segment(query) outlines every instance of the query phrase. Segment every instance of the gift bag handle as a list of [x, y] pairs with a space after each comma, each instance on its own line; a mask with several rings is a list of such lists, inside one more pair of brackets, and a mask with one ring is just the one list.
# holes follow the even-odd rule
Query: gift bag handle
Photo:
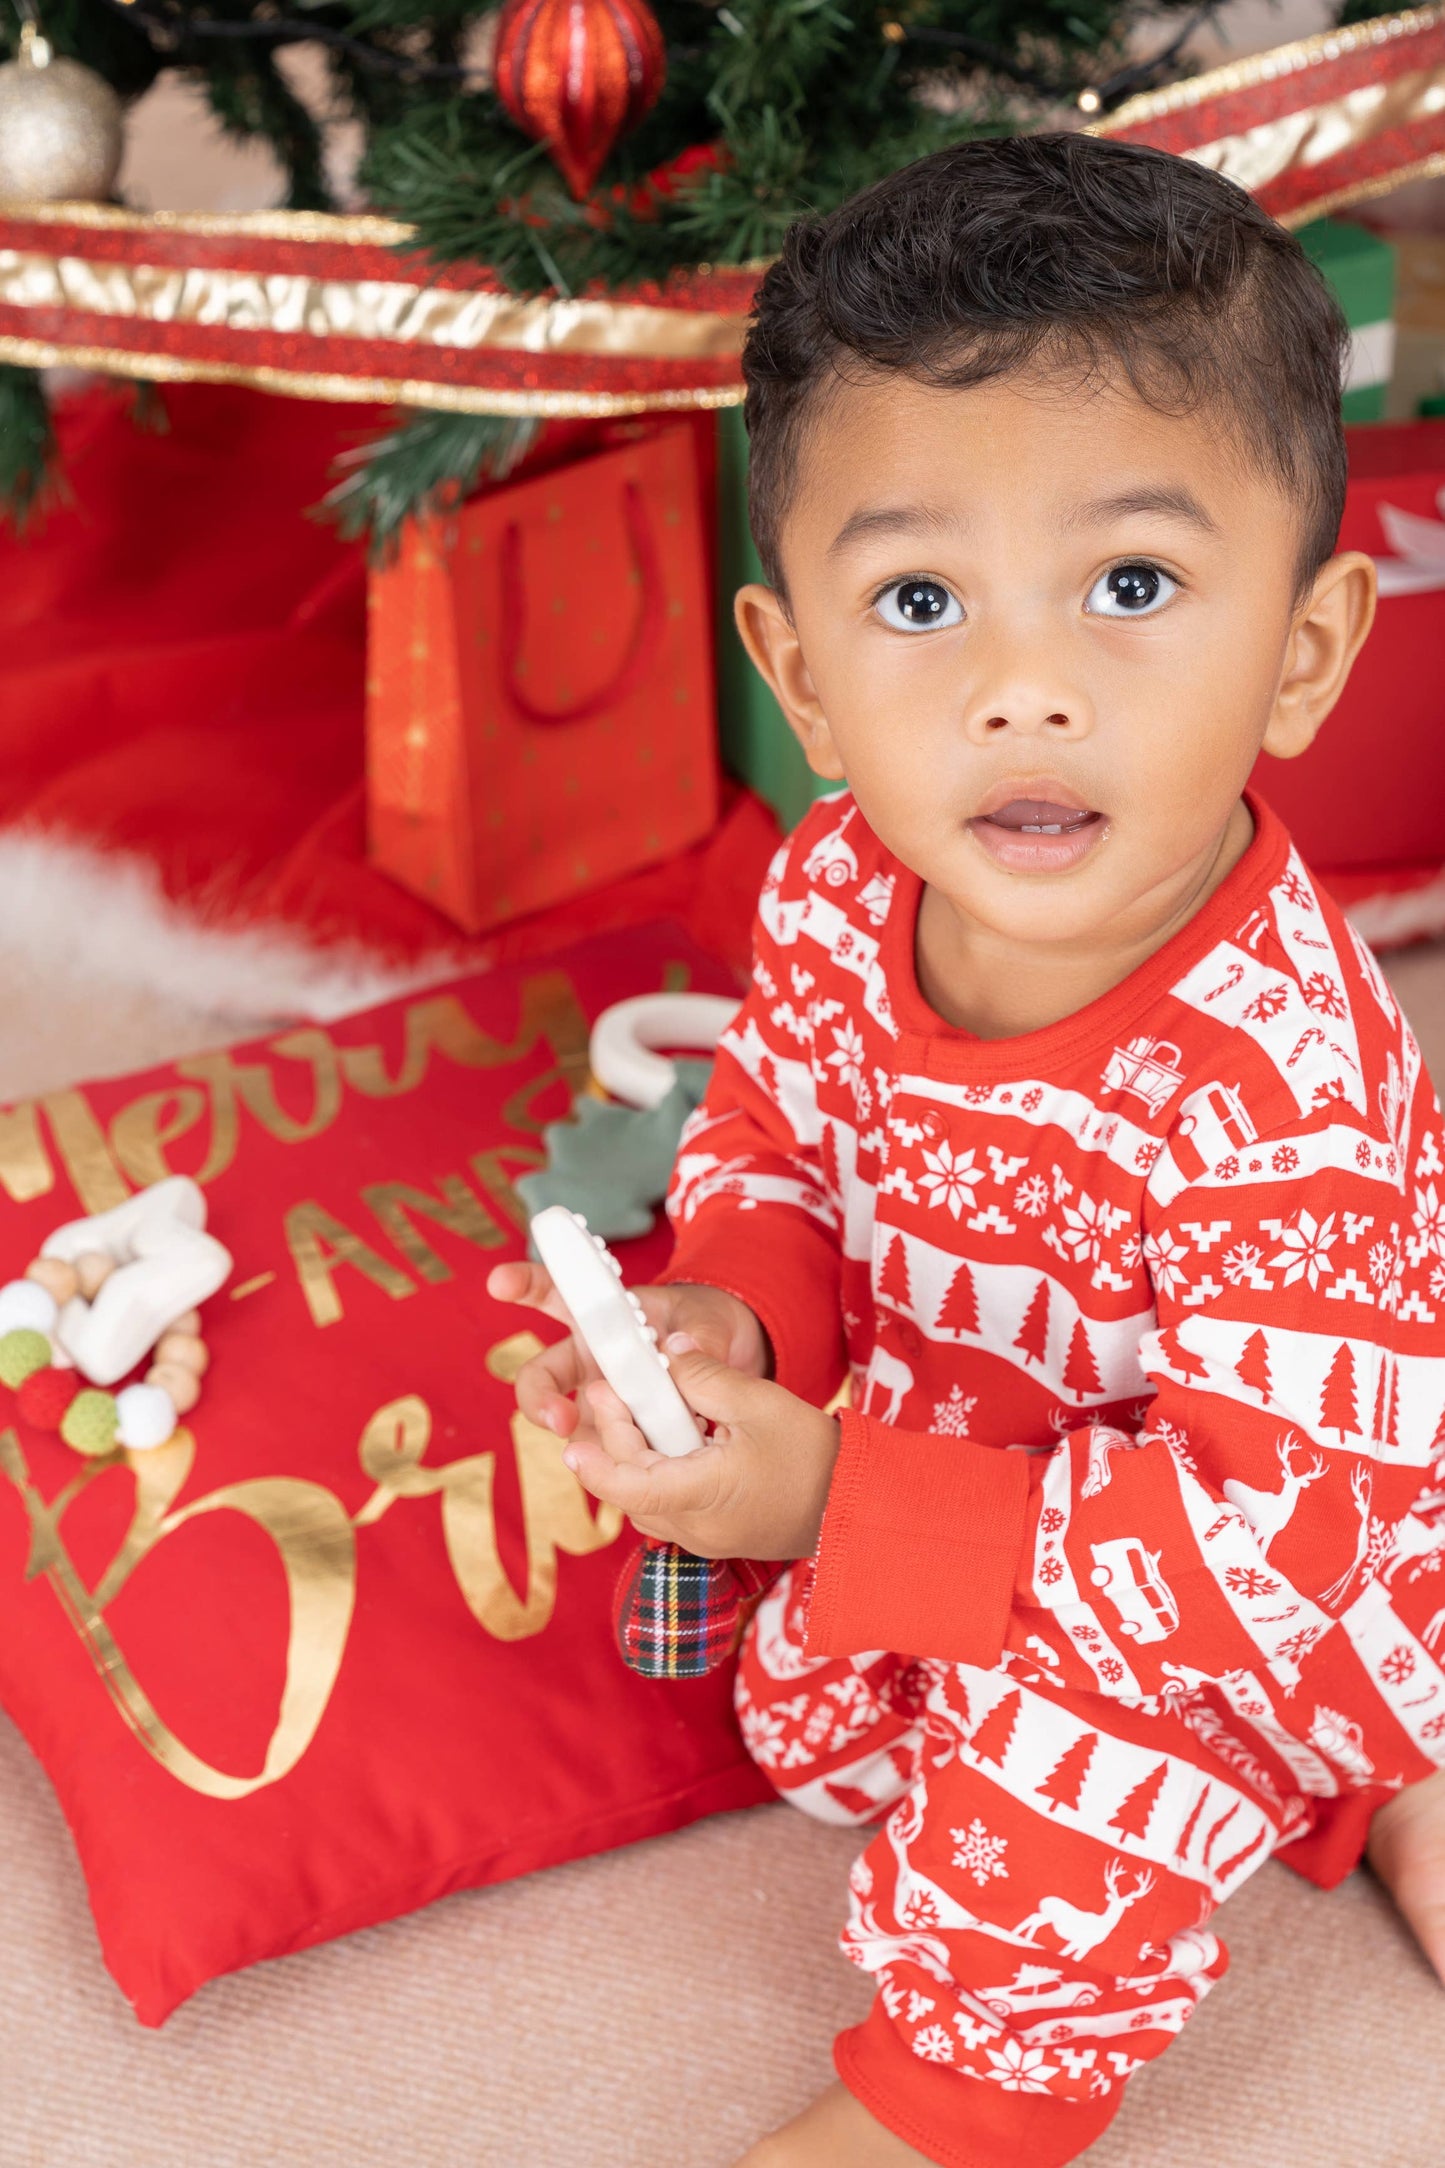
[[592, 718], [629, 696], [652, 664], [664, 623], [666, 598], [659, 574], [658, 559], [642, 496], [635, 482], [624, 483], [624, 514], [641, 596], [628, 648], [609, 681], [580, 700], [558, 708], [546, 708], [531, 700], [518, 682], [524, 627], [523, 539], [520, 524], [512, 521], [503, 534], [501, 553], [501, 659], [504, 684], [515, 709], [528, 722], [547, 724], [579, 722]]

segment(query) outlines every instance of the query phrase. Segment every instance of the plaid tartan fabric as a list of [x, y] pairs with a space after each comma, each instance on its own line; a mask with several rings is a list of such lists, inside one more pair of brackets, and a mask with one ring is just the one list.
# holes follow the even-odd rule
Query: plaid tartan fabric
[[626, 1563], [617, 1585], [614, 1614], [618, 1645], [627, 1666], [646, 1678], [698, 1677], [718, 1667], [734, 1653], [751, 1608], [784, 1569], [785, 1561], [702, 1559], [672, 1544], [645, 1538]]

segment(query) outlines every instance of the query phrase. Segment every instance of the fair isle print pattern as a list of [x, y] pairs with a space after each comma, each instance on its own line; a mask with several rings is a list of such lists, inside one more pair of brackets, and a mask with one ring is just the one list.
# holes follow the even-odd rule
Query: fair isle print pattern
[[846, 1956], [877, 1980], [884, 2008], [913, 2055], [1003, 2089], [1077, 2101], [1105, 2097], [1172, 2041], [1225, 1968], [1225, 1951], [1204, 1920], [1299, 1821], [1299, 1803], [1261, 1796], [1189, 1729], [1166, 1720], [1147, 1747], [1076, 1716], [1014, 1674], [880, 1656], [810, 1660], [802, 1651], [807, 1569], [797, 1568], [765, 1598], [738, 1674], [738, 1706], [745, 1737], [783, 1795], [823, 1820], [878, 1826], [852, 1871], [850, 1914], [841, 1939]]
[[[1439, 1113], [1413, 1041], [1376, 966], [1262, 808], [1254, 846], [1196, 919], [1115, 993], [1051, 1030], [987, 1045], [937, 1024], [918, 997], [912, 955], [917, 884], [885, 853], [846, 794], [819, 804], [774, 861], [761, 898], [753, 990], [723, 1042], [709, 1095], [686, 1132], [670, 1198], [680, 1279], [723, 1282], [766, 1315], [788, 1361], [811, 1376], [829, 1361], [838, 1325], [823, 1260], [834, 1260], [855, 1402], [873, 1422], [869, 1479], [885, 1485], [889, 1429], [1029, 1454], [1022, 1563], [997, 1671], [881, 1657], [809, 1662], [785, 1583], [766, 1601], [745, 1653], [741, 1708], [751, 1750], [783, 1791], [831, 1820], [891, 1819], [869, 1850], [849, 1942], [918, 2054], [1002, 2083], [1079, 2099], [1113, 2084], [1182, 2023], [1223, 1962], [1202, 1924], [1230, 1889], [1344, 1792], [1411, 1781], [1445, 1758], [1445, 1169]], [[1070, 2004], [1069, 1966], [1120, 1974], [1085, 2017]], [[825, 1521], [820, 1561], [870, 1590], [878, 1558], [831, 1558]], [[937, 1599], [968, 1613], [966, 1585]]]

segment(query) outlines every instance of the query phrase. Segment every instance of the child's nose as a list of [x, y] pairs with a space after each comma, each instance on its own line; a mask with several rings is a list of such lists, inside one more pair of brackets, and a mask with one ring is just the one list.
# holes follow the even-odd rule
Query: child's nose
[[1018, 637], [1024, 628], [1015, 628], [1011, 638], [1002, 625], [979, 629], [967, 650], [966, 675], [962, 689], [964, 729], [970, 742], [982, 744], [1007, 735], [1049, 742], [1077, 740], [1088, 735], [1095, 721], [1092, 699], [1059, 654], [1030, 627], [1026, 637]]

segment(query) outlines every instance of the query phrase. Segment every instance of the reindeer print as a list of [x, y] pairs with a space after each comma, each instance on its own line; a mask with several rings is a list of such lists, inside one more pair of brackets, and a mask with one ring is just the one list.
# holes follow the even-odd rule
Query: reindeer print
[[1282, 1482], [1279, 1491], [1267, 1491], [1249, 1486], [1234, 1478], [1226, 1478], [1221, 1487], [1224, 1498], [1243, 1515], [1253, 1531], [1265, 1556], [1292, 1518], [1303, 1492], [1325, 1473], [1325, 1460], [1315, 1453], [1306, 1466], [1297, 1470], [1292, 1466], [1292, 1456], [1297, 1442], [1291, 1434], [1277, 1440], [1276, 1450], [1282, 1471]]
[[1155, 1887], [1155, 1875], [1146, 1869], [1135, 1876], [1131, 1886], [1125, 1883], [1126, 1862], [1116, 1856], [1105, 1869], [1106, 1902], [1100, 1912], [1085, 1911], [1059, 1896], [1045, 1896], [1034, 1912], [1013, 1930], [1015, 1940], [1037, 1942], [1038, 1932], [1046, 1926], [1059, 1938], [1063, 1955], [1075, 1963], [1085, 1958], [1110, 1935], [1127, 1910]]

